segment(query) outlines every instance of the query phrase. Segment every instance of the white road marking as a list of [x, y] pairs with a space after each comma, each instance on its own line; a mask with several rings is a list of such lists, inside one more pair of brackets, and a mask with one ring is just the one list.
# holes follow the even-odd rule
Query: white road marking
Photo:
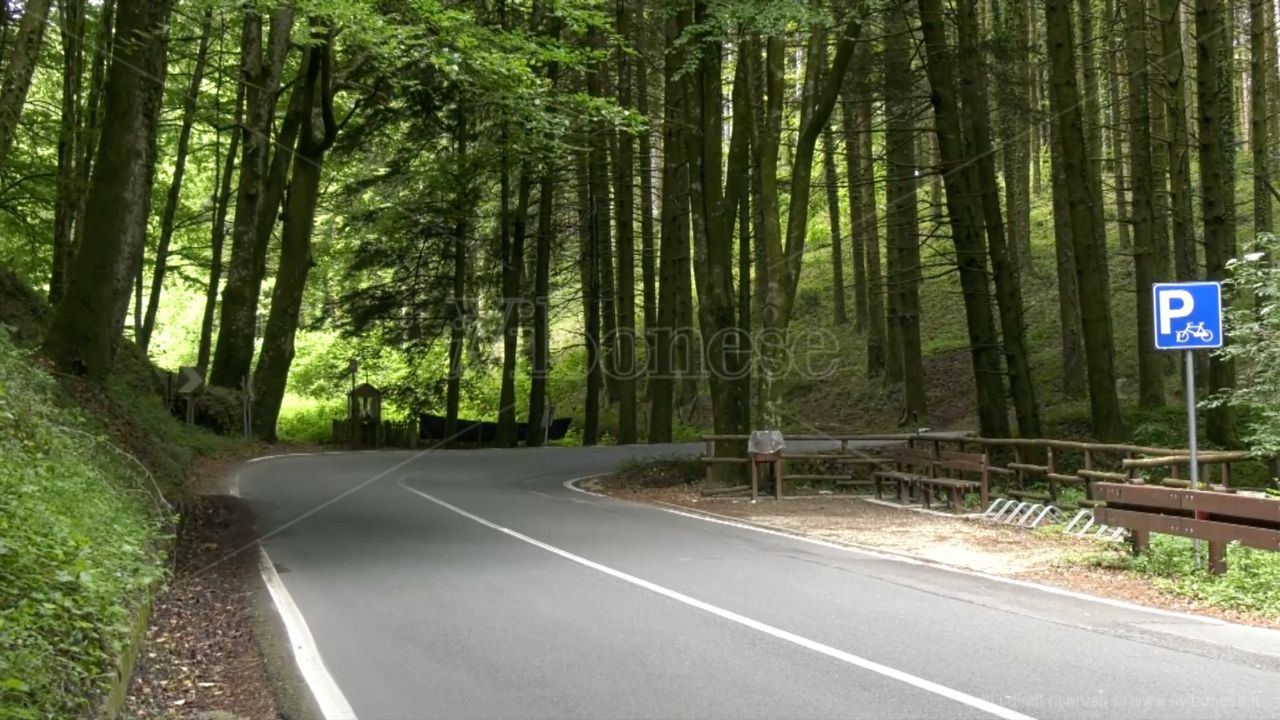
[[492, 522], [406, 484], [401, 480], [399, 484], [408, 491], [471, 520], [521, 541], [583, 566], [729, 621], [843, 662], [881, 675], [1008, 720], [1031, 720], [1030, 716], [963, 692], [824, 644], [683, 594], [679, 592], [587, 559]]
[[943, 571], [1039, 591], [1046, 593], [1143, 613], [1218, 626], [1229, 625], [1257, 630], [1256, 627], [1228, 621], [1213, 617], [1149, 607], [1126, 601], [1094, 595], [1063, 588], [943, 564], [889, 551], [848, 543], [837, 543], [742, 521], [736, 518], [703, 510], [693, 510], [660, 501], [646, 502], [624, 500], [580, 488], [575, 484], [599, 475], [591, 475], [566, 481], [562, 486], [579, 493], [618, 502], [625, 502], [648, 507], [664, 512], [715, 524], [719, 524], [802, 542], [827, 548], [912, 565], [927, 567]]
[[264, 548], [259, 545], [260, 555], [259, 562], [261, 574], [279, 614], [284, 622], [296, 662], [318, 705], [325, 720], [355, 720], [356, 715], [325, 665], [304, 618], [291, 597]]

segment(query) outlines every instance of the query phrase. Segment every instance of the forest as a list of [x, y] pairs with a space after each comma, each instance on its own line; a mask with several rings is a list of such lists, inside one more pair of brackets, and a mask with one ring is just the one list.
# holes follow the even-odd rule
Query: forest
[[1280, 144], [1280, 77], [1275, 0], [459, 0], [31, 0], [7, 2], [0, 17], [0, 267], [49, 299], [42, 351], [57, 372], [103, 384], [128, 343], [168, 370], [191, 364], [230, 398], [251, 388], [256, 436], [324, 438], [329, 420], [343, 415], [349, 368], [386, 392], [387, 414], [439, 413], [454, 433], [461, 415], [498, 421], [500, 445], [516, 444], [516, 422], [527, 418], [531, 445], [550, 416], [574, 417], [573, 442], [664, 443], [702, 431], [740, 433], [759, 428], [963, 427], [993, 438], [1074, 433], [1116, 441], [1178, 423], [1180, 357], [1154, 350], [1150, 285], [1167, 280], [1224, 280], [1242, 342], [1200, 359], [1206, 440], [1219, 447], [1276, 446], [1280, 425], [1275, 404], [1274, 280], [1241, 286], [1270, 264], [1273, 205], [1280, 197], [1270, 171]]

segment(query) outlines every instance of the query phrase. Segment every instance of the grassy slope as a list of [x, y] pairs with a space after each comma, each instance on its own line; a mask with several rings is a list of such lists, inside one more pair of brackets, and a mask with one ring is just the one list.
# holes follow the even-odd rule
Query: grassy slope
[[231, 443], [174, 421], [161, 406], [152, 369], [129, 343], [122, 344], [113, 378], [106, 390], [68, 379], [56, 380], [29, 347], [38, 339], [42, 304], [10, 277], [2, 277], [4, 314], [0, 314], [0, 464], [0, 718], [81, 717], [99, 704], [112, 682], [131, 627], [150, 592], [165, 575], [165, 560], [187, 465], [196, 452], [211, 453], [228, 448]]

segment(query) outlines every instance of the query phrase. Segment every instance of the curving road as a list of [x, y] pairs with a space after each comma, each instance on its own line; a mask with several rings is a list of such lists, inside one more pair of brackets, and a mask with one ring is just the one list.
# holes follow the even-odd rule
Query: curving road
[[360, 718], [662, 718], [995, 717], [1276, 718], [1280, 712], [1280, 633], [1150, 611], [785, 537], [572, 491], [565, 481], [612, 470], [630, 458], [692, 451], [691, 447], [612, 448], [360, 453], [281, 457], [248, 464], [240, 474], [241, 493], [256, 509], [264, 545], [344, 699]]

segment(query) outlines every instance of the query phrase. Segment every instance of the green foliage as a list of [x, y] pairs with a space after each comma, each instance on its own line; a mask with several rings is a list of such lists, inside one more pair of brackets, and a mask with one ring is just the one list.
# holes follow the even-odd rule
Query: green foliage
[[320, 444], [330, 442], [332, 435], [332, 420], [343, 418], [346, 413], [345, 406], [341, 400], [323, 401], [290, 395], [286, 397], [277, 426], [277, 434], [282, 441]]
[[1226, 313], [1226, 335], [1231, 342], [1218, 353], [1222, 356], [1237, 359], [1237, 387], [1224, 395], [1209, 399], [1208, 404], [1227, 402], [1250, 408], [1243, 434], [1245, 441], [1260, 454], [1272, 455], [1280, 453], [1280, 267], [1274, 262], [1280, 243], [1274, 235], [1265, 233], [1258, 236], [1253, 251], [1228, 263], [1231, 278], [1227, 281], [1233, 300]]
[[6, 460], [0, 464], [0, 705], [6, 718], [82, 717], [106, 687], [128, 634], [130, 621], [150, 589], [164, 576], [163, 547], [156, 543], [171, 528], [172, 517], [145, 472], [107, 441], [87, 416], [68, 407], [52, 380], [0, 329], [0, 455]]
[[1227, 551], [1227, 572], [1218, 576], [1208, 574], [1204, 568], [1206, 560], [1202, 548], [1199, 569], [1195, 568], [1191, 539], [1164, 535], [1151, 535], [1150, 550], [1137, 556], [1121, 551], [1104, 552], [1084, 558], [1089, 564], [1122, 569], [1150, 577], [1157, 587], [1210, 606], [1230, 610], [1256, 612], [1280, 618], [1280, 554], [1231, 544]]

